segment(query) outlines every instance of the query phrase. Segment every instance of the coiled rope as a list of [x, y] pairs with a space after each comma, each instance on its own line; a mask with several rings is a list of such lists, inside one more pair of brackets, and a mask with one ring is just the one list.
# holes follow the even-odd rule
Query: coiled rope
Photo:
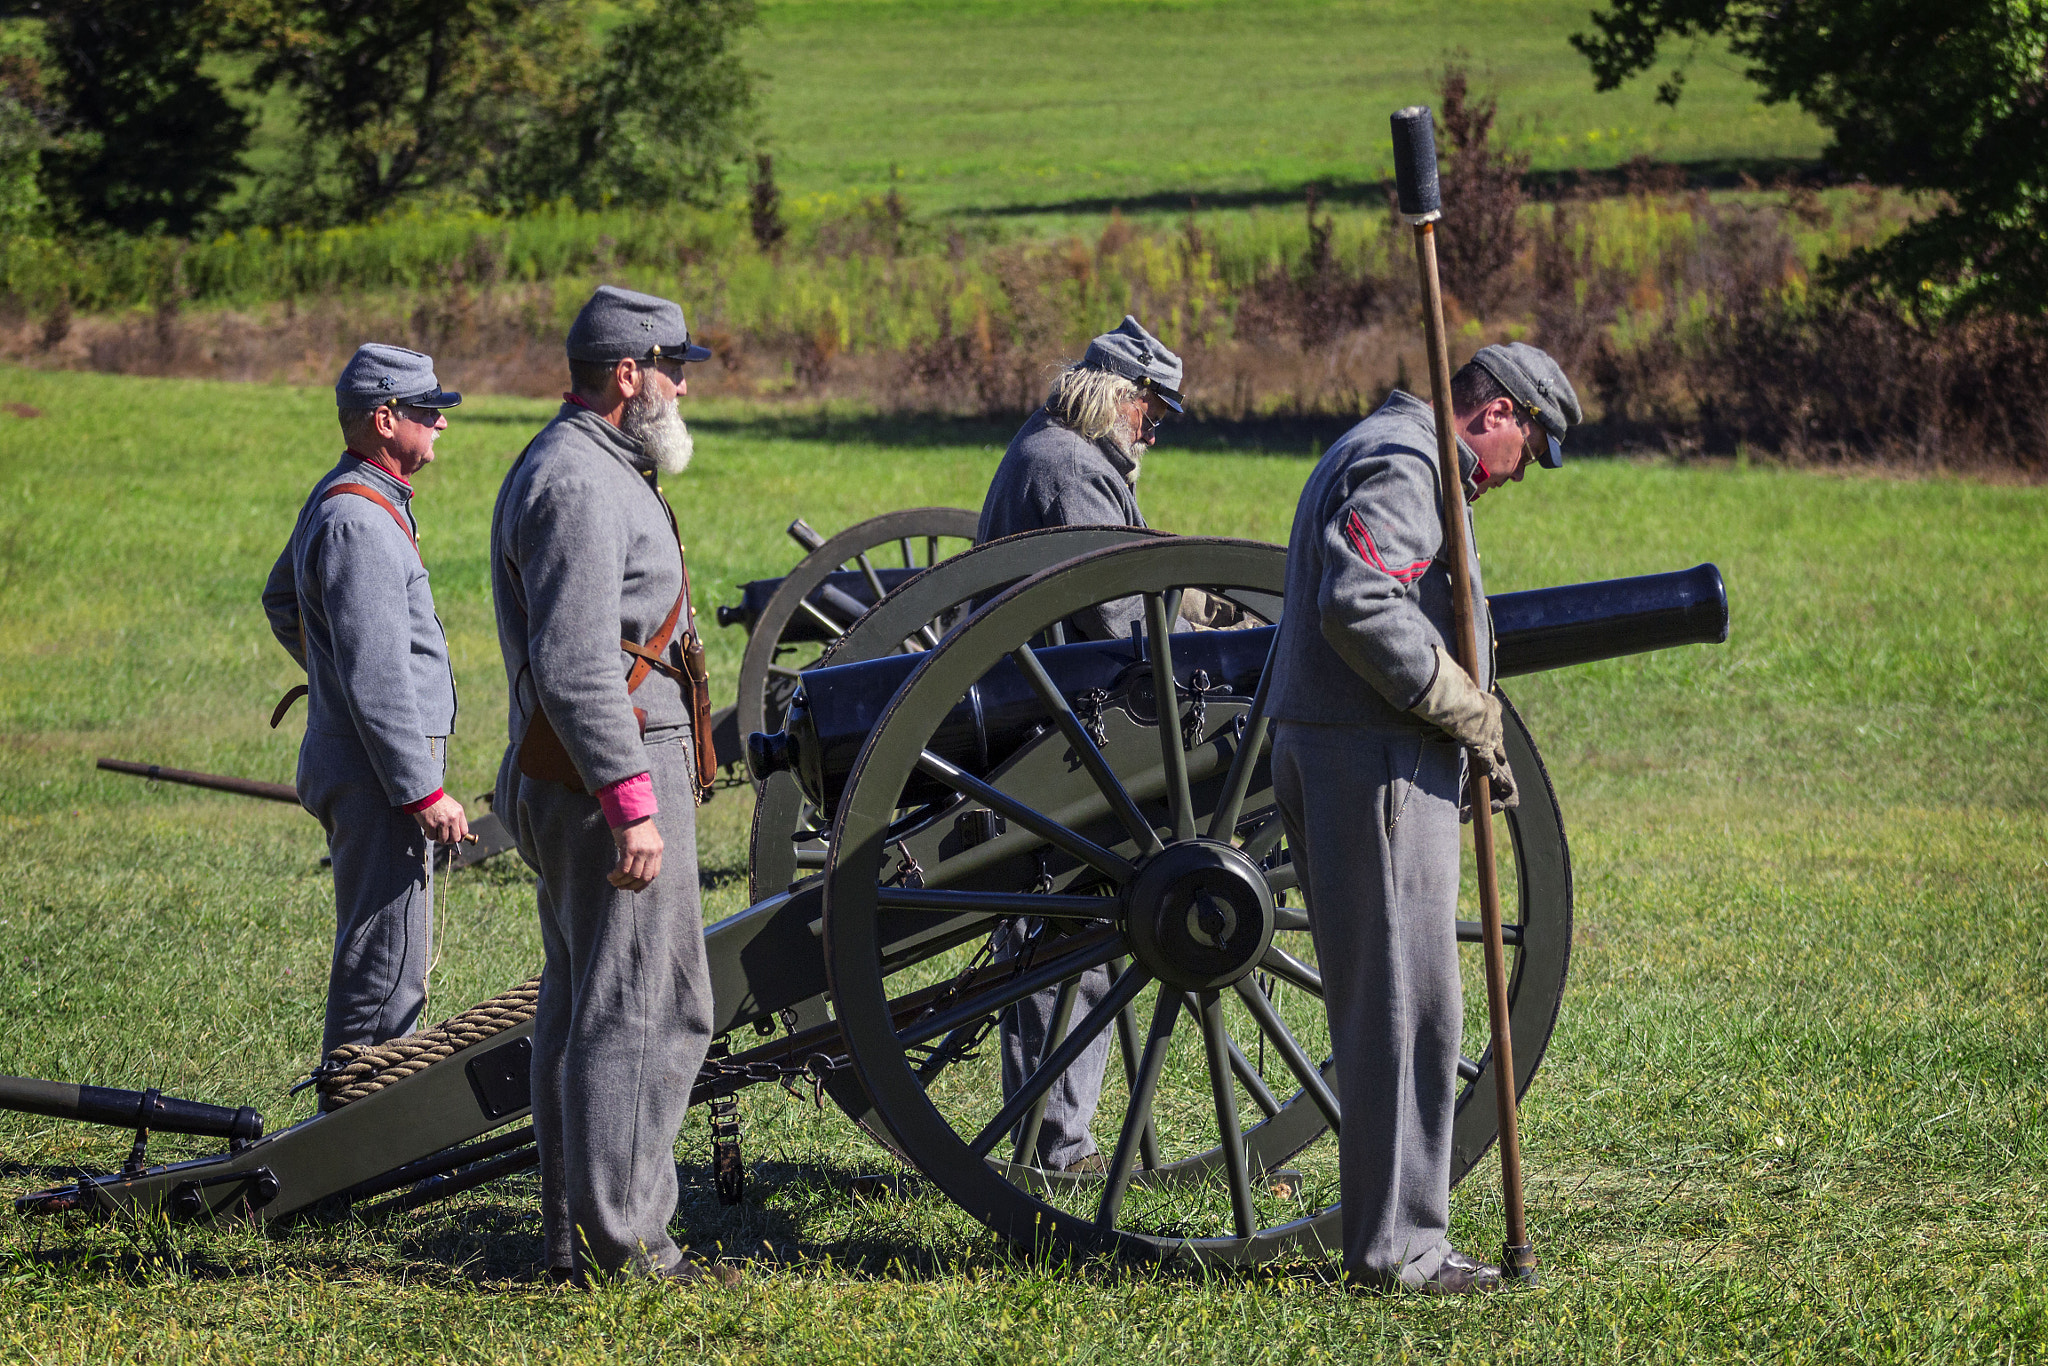
[[349, 1044], [331, 1051], [313, 1076], [326, 1110], [335, 1110], [534, 1017], [541, 977], [537, 976], [517, 987], [428, 1029], [379, 1044]]

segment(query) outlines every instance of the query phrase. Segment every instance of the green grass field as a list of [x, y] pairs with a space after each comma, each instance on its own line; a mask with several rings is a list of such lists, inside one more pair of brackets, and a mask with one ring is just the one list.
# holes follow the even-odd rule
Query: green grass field
[[[1496, 591], [1718, 562], [1730, 587], [1731, 641], [1517, 681], [1512, 688], [1557, 782], [1576, 856], [1577, 934], [1564, 1014], [1524, 1115], [1533, 1225], [1547, 1268], [1543, 1289], [1463, 1303], [1340, 1295], [1315, 1264], [1209, 1279], [1026, 1260], [934, 1196], [867, 1203], [846, 1182], [885, 1164], [842, 1118], [761, 1091], [747, 1098], [752, 1194], [737, 1211], [714, 1203], [701, 1117], [685, 1126], [679, 1233], [750, 1262], [736, 1294], [568, 1293], [511, 1284], [539, 1254], [534, 1186], [516, 1180], [382, 1224], [306, 1223], [272, 1234], [0, 1216], [0, 1358], [30, 1362], [329, 1360], [1305, 1362], [1320, 1360], [2006, 1361], [2048, 1356], [2048, 1045], [2043, 1044], [2048, 825], [2035, 759], [2048, 739], [2040, 621], [2048, 610], [2048, 490], [1743, 468], [1581, 459], [1479, 505], [1489, 587]], [[277, 1128], [308, 1110], [284, 1091], [313, 1059], [332, 918], [317, 826], [294, 810], [95, 773], [98, 754], [289, 781], [297, 736], [264, 729], [269, 707], [294, 674], [263, 626], [256, 595], [305, 489], [336, 452], [327, 391], [2, 371], [0, 400], [43, 412], [0, 416], [0, 1069], [257, 1105]], [[1006, 431], [730, 408], [696, 410], [697, 465], [671, 484], [703, 613], [795, 557], [779, 528], [799, 513], [825, 532], [899, 505], [977, 503]], [[464, 693], [449, 789], [466, 798], [490, 783], [504, 722], [483, 544], [497, 481], [550, 405], [486, 399], [465, 405], [420, 484], [425, 549]], [[1301, 449], [1172, 451], [1170, 431], [1141, 488], [1150, 520], [1173, 531], [1283, 538], [1307, 463]], [[525, 977], [540, 959], [526, 872], [505, 859], [452, 879], [431, 1009], [437, 1018]], [[60, 1182], [75, 1165], [117, 1166], [127, 1136], [53, 1121], [0, 1117], [0, 1195]], [[748, 806], [728, 789], [701, 813], [709, 917], [743, 904]], [[1485, 1166], [1453, 1196], [1455, 1236], [1476, 1251], [1498, 1242], [1498, 1182]], [[721, 701], [730, 693], [741, 641], [709, 627]]]
[[1432, 101], [1445, 60], [1460, 50], [1479, 90], [1499, 91], [1503, 132], [1543, 170], [1613, 166], [1638, 155], [1684, 163], [1813, 157], [1822, 143], [1818, 128], [1797, 109], [1761, 106], [1739, 63], [1712, 48], [1703, 51], [1677, 109], [1656, 105], [1652, 81], [1600, 96], [1568, 36], [1588, 26], [1585, 0], [1111, 0], [764, 0], [747, 56], [766, 76], [764, 121], [786, 193], [880, 193], [894, 173], [917, 211], [1001, 211], [1117, 200], [1181, 213], [1190, 194], [1221, 201], [1297, 200], [1304, 184], [1369, 182], [1392, 176], [1386, 115], [1405, 104]]

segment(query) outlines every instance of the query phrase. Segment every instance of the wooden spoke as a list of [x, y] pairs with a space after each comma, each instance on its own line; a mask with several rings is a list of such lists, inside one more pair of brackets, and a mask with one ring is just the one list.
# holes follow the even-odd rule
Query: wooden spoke
[[[1118, 1017], [1117, 1024], [1119, 1043], [1127, 1086], [1131, 1094], [1134, 1094], [1139, 1071], [1139, 1056], [1137, 1044], [1137, 1028], [1134, 1009], [1128, 1004]], [[1159, 1164], [1155, 1125], [1147, 1118], [1140, 1139], [1140, 1162], [1146, 1170], [1155, 1169]], [[1119, 958], [1112, 963], [1112, 970], [1120, 975], [1127, 969], [1126, 960]]]
[[1229, 840], [1234, 833], [1259, 755], [1264, 748], [1269, 724], [1266, 715], [1267, 702], [1274, 673], [1274, 659], [1278, 649], [1279, 634], [1276, 630], [1242, 734], [1242, 739], [1233, 758], [1219, 803], [1212, 817], [1208, 832], [1210, 839]]
[[948, 1009], [911, 1022], [897, 1031], [898, 1042], [905, 1047], [918, 1044], [994, 1013], [1030, 995], [1090, 969], [1105, 965], [1122, 951], [1119, 939], [1111, 930], [1074, 937], [1080, 941], [1076, 947], [1054, 959], [992, 985], [990, 989]]
[[[1014, 1161], [1021, 1165], [1040, 1166], [1037, 1155], [1038, 1141], [1050, 1092], [1049, 1086], [1031, 1107], [1025, 1120], [1023, 1131], [1015, 1146]], [[1054, 1016], [1044, 1042], [1047, 1049], [1056, 1050], [1066, 1037], [1080, 978], [1070, 978], [1061, 984], [1056, 995]]]
[[1012, 651], [1012, 659], [1102, 793], [1111, 810], [1145, 856], [1156, 854], [1163, 848], [1159, 838], [1050, 677], [1027, 643]]
[[1238, 980], [1235, 986], [1239, 996], [1312, 1102], [1320, 1110], [1333, 1133], [1340, 1129], [1341, 1112], [1338, 1100], [1324, 1079], [1321, 1071], [1300, 1047], [1268, 999], [1249, 978]]
[[846, 626], [806, 598], [799, 603], [800, 610], [804, 611], [835, 639], [846, 631]]
[[1176, 840], [1194, 839], [1193, 805], [1189, 784], [1186, 755], [1179, 719], [1178, 696], [1173, 673], [1170, 634], [1171, 619], [1165, 599], [1160, 594], [1145, 594], [1144, 600], [1148, 623], [1148, 651], [1151, 665], [1168, 802]]
[[[1485, 942], [1480, 921], [1456, 921], [1456, 942], [1478, 944]], [[1505, 947], [1519, 947], [1523, 938], [1522, 925], [1504, 922], [1502, 926], [1502, 942]]]
[[1299, 986], [1320, 998], [1323, 994], [1323, 986], [1320, 974], [1297, 958], [1276, 946], [1269, 946], [1259, 965], [1268, 973]]
[[1143, 971], [1130, 971], [1117, 981], [1105, 997], [1019, 1087], [968, 1148], [975, 1157], [985, 1157], [1004, 1133], [1009, 1132], [1104, 1029], [1108, 1028], [1125, 1005], [1135, 998], [1151, 978]]
[[969, 774], [927, 749], [921, 752], [916, 767], [949, 788], [1001, 814], [1122, 885], [1135, 878], [1136, 868], [1128, 861], [989, 784]]
[[1109, 1169], [1095, 1223], [1098, 1230], [1114, 1230], [1119, 1209], [1130, 1182], [1141, 1135], [1151, 1127], [1151, 1111], [1174, 1025], [1181, 1009], [1179, 995], [1162, 985], [1156, 1000], [1145, 1049], [1137, 1071], [1115, 1153]]
[[1226, 1167], [1236, 1233], [1239, 1238], [1250, 1237], [1258, 1226], [1248, 1175], [1241, 1124], [1239, 1118], [1219, 995], [1213, 991], [1201, 994], [1200, 1017], [1211, 1091], [1219, 1128], [1219, 1142]]

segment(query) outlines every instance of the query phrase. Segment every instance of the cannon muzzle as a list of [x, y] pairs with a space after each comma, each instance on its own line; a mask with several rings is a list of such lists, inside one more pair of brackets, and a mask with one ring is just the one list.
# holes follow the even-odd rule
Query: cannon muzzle
[[251, 1142], [263, 1135], [263, 1116], [251, 1107], [229, 1108], [161, 1095], [155, 1091], [135, 1091], [0, 1075], [0, 1109], [126, 1128], [227, 1138], [237, 1142]]
[[1690, 644], [1717, 644], [1727, 641], [1728, 607], [1724, 582], [1716, 565], [1702, 564], [1689, 570], [1503, 594], [1489, 598], [1496, 639], [1496, 674], [1509, 677]]
[[[1504, 678], [1682, 645], [1725, 642], [1729, 625], [1725, 589], [1718, 569], [1709, 563], [1687, 571], [1497, 595], [1488, 600], [1495, 626], [1497, 673]], [[785, 732], [749, 736], [748, 765], [757, 781], [779, 771], [792, 771], [807, 798], [830, 814], [862, 747], [923, 655], [914, 653], [810, 670], [790, 707]], [[930, 751], [976, 776], [984, 776], [1026, 744], [1048, 724], [1041, 704], [1013, 663], [1007, 659], [983, 676], [930, 738]], [[1084, 719], [1105, 706], [1123, 705], [1138, 721], [1152, 722], [1159, 712], [1141, 640], [1071, 644], [1035, 651], [1051, 680]], [[1173, 652], [1177, 689], [1249, 698], [1256, 692], [1275, 629], [1176, 634]], [[921, 774], [913, 776], [901, 799], [907, 805], [946, 798], [952, 790]]]

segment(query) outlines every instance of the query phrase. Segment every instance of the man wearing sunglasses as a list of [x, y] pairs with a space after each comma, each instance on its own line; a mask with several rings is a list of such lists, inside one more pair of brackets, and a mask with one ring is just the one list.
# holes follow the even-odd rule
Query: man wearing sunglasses
[[[1130, 315], [1116, 329], [1093, 339], [1079, 362], [1068, 365], [1054, 380], [1044, 405], [1030, 417], [1009, 444], [984, 500], [976, 544], [1040, 528], [1075, 526], [1146, 526], [1135, 495], [1141, 462], [1167, 415], [1182, 412], [1183, 361]], [[1105, 1032], [1050, 1089], [1034, 1152], [1022, 1158], [1050, 1171], [1100, 1171], [1104, 1164], [1090, 1127], [1098, 1102], [1110, 1041]], [[1002, 1074], [1006, 1095], [1035, 1070], [1047, 1052], [1060, 992], [1054, 987], [1001, 1012]], [[1064, 622], [1068, 639], [1120, 640], [1143, 615], [1140, 598], [1097, 603]], [[1106, 967], [1080, 978], [1072, 1010], [1078, 1020], [1106, 994], [1112, 981]], [[1029, 936], [1046, 930], [1027, 921], [1006, 922], [994, 936], [998, 956], [1020, 952]], [[1014, 1141], [1024, 1142], [1022, 1123]]]
[[[1290, 852], [1304, 888], [1325, 994], [1342, 1114], [1339, 1150], [1345, 1272], [1358, 1285], [1460, 1294], [1499, 1285], [1500, 1273], [1453, 1250], [1447, 1236], [1449, 1173], [1462, 1013], [1456, 932], [1463, 755], [1469, 750], [1487, 767], [1504, 806], [1516, 800], [1489, 666], [1473, 679], [1452, 656], [1452, 578], [1446, 562], [1433, 408], [1427, 401], [1399, 391], [1336, 442], [1312, 472], [1299, 502], [1289, 544], [1284, 615], [1274, 654], [1272, 774]], [[1451, 393], [1466, 503], [1522, 477], [1530, 462], [1558, 469], [1563, 435], [1583, 415], [1573, 388], [1553, 359], [1532, 345], [1484, 347], [1452, 380]], [[1491, 628], [1475, 549], [1470, 569], [1473, 607], [1491, 661]]]
[[412, 512], [413, 477], [435, 458], [434, 445], [460, 395], [441, 390], [430, 357], [401, 347], [371, 343], [359, 348], [336, 382], [338, 414], [347, 449], [337, 464], [317, 481], [262, 594], [265, 611], [278, 642], [306, 669], [307, 683], [280, 703], [273, 727], [302, 690], [309, 700], [296, 780], [301, 802], [327, 832], [337, 901], [337, 927], [323, 1034], [323, 1055], [345, 1044], [382, 1042], [410, 1032], [425, 1001], [433, 844], [454, 845], [469, 833], [464, 809], [442, 789], [447, 740], [457, 715], [455, 687]]
[[712, 355], [692, 341], [681, 307], [658, 297], [603, 285], [583, 307], [566, 338], [570, 388], [558, 413], [511, 466], [498, 497], [491, 530], [493, 594], [510, 692], [509, 743], [498, 778], [495, 810], [510, 821], [523, 858], [538, 872], [537, 901], [545, 963], [533, 1034], [532, 1093], [548, 1271], [561, 1280], [619, 1274], [693, 1283], [709, 1273], [668, 1235], [678, 1196], [673, 1146], [709, 1042], [712, 1002], [699, 899], [694, 816], [697, 777], [679, 647], [691, 621], [679, 537], [657, 477], [682, 473], [693, 451], [679, 408], [685, 363]]

